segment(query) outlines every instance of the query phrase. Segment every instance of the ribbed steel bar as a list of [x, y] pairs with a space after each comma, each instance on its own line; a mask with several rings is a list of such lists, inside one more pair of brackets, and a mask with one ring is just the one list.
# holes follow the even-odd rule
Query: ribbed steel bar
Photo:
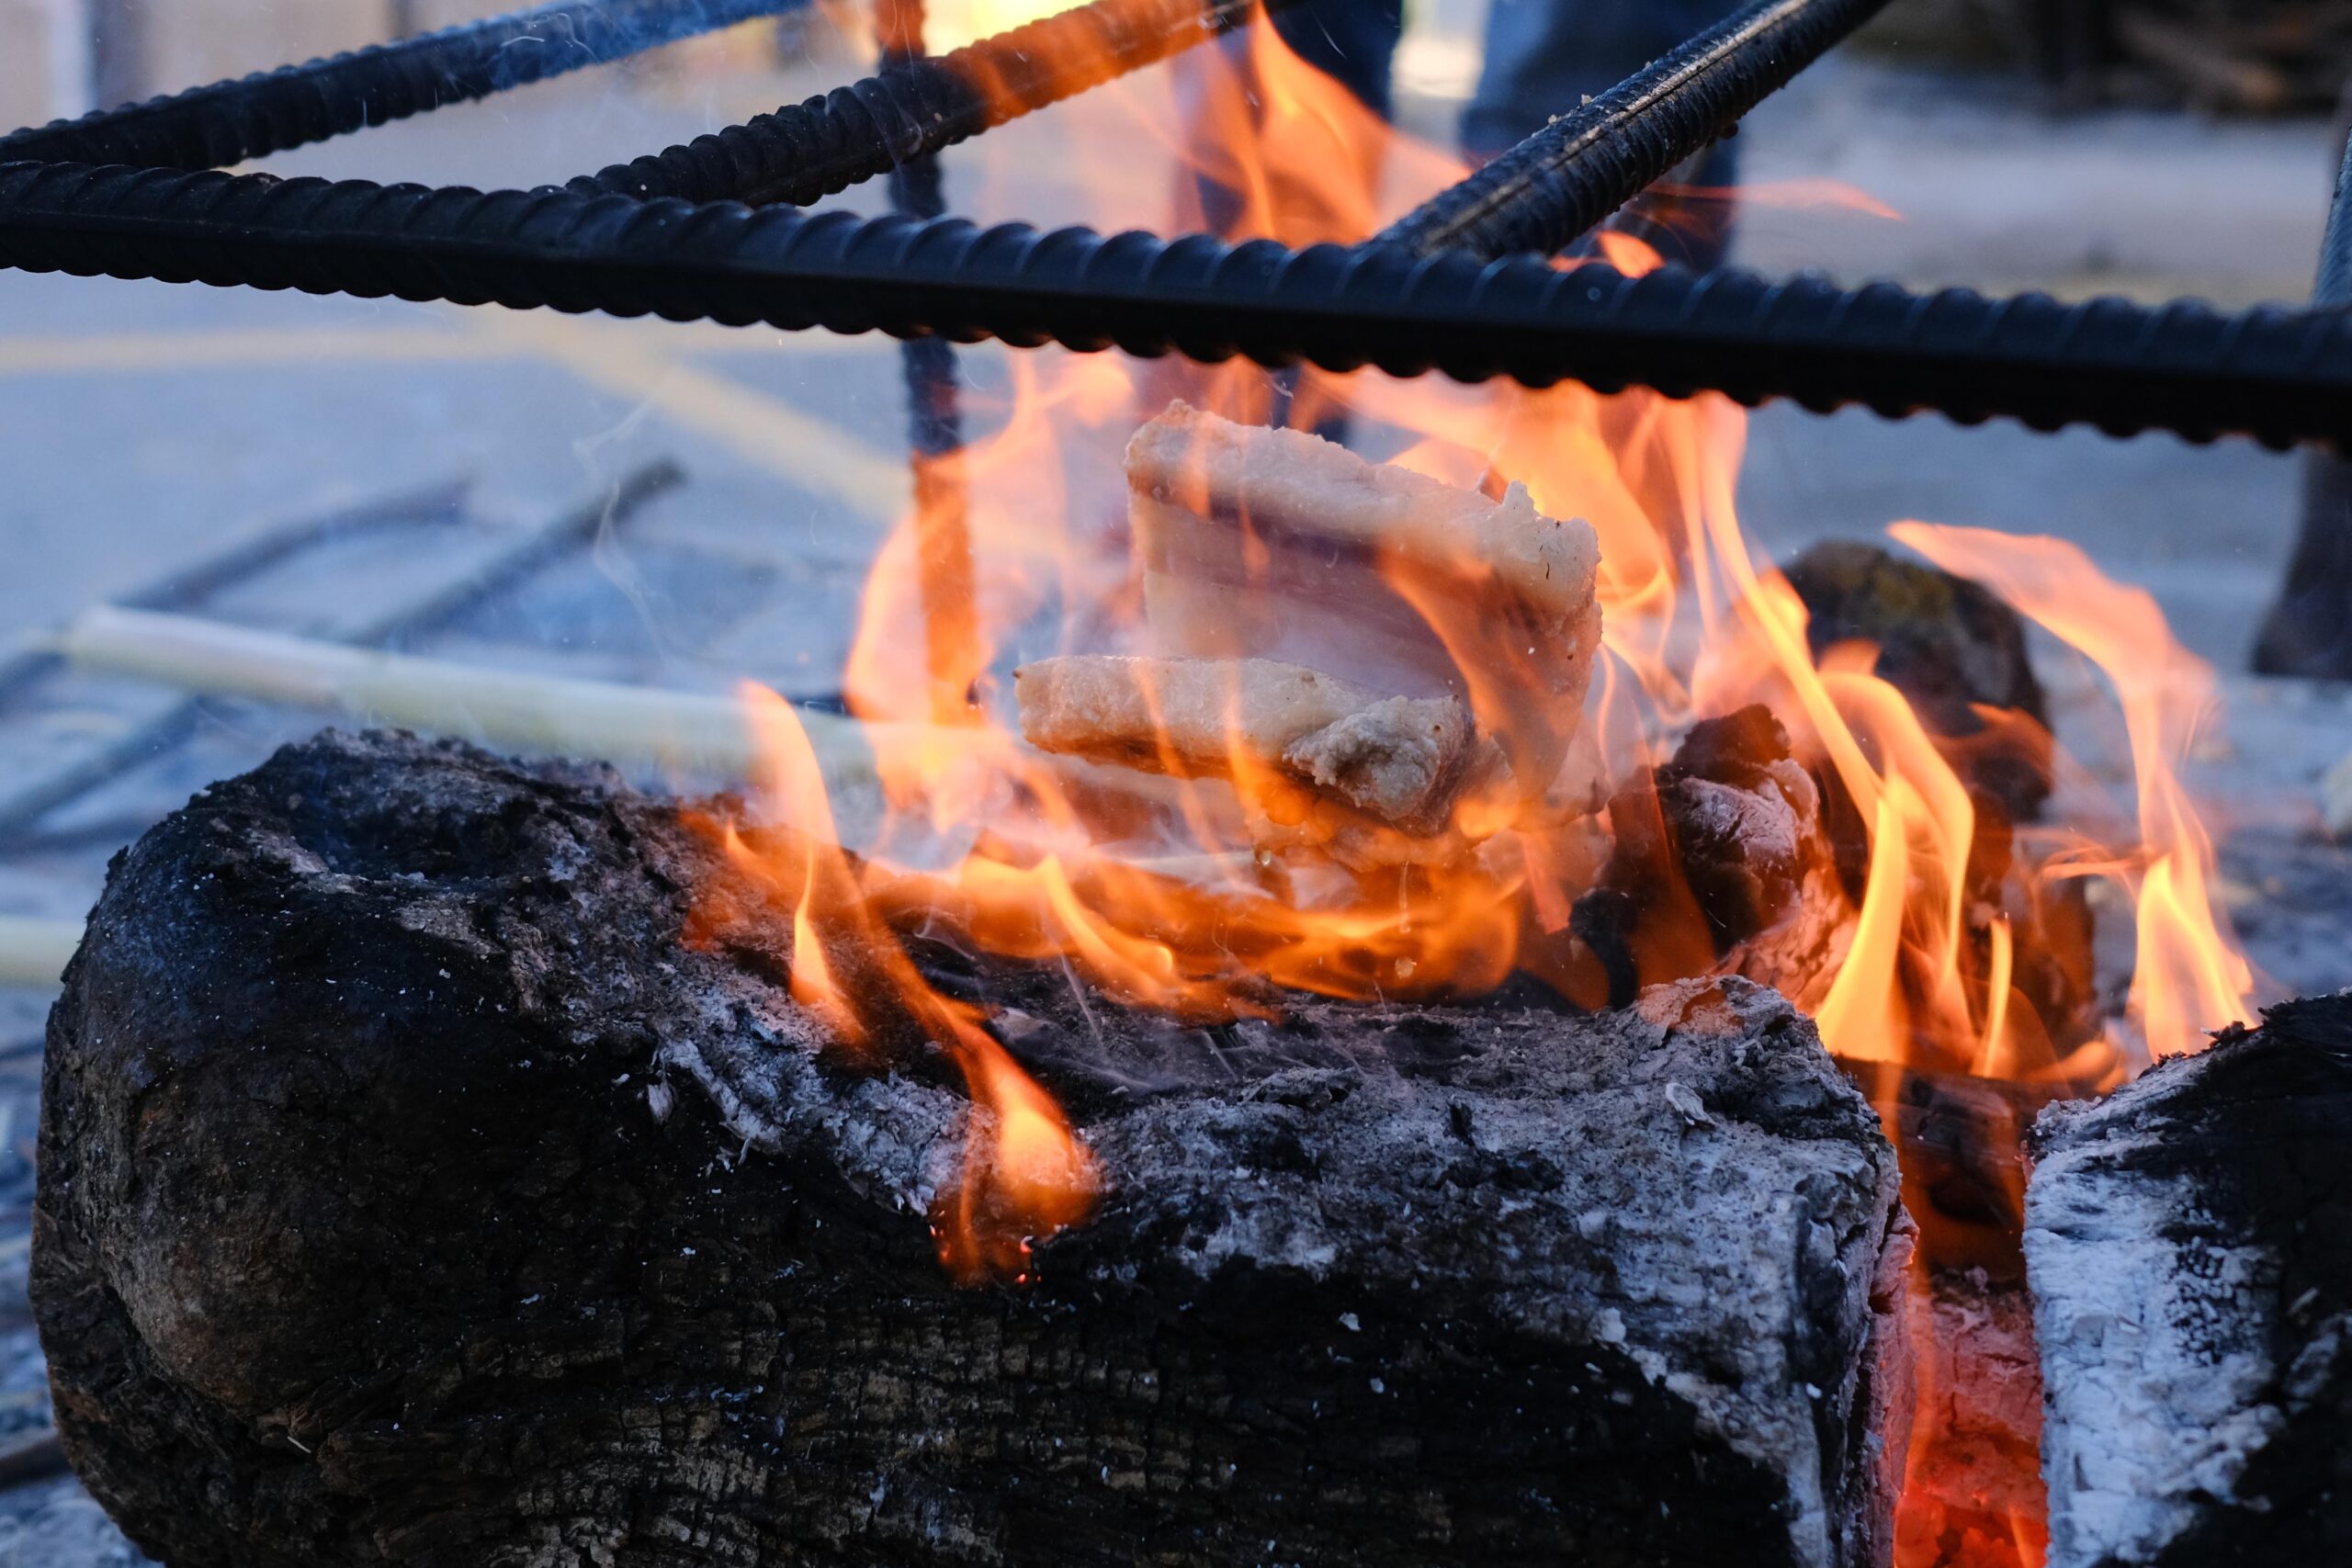
[[745, 20], [797, 9], [807, 0], [567, 0], [556, 4], [16, 132], [0, 139], [0, 159], [74, 162], [192, 170], [220, 167], [623, 58], [653, 47]]
[[2197, 440], [2239, 432], [2274, 445], [2352, 436], [2352, 314], [2264, 309], [2225, 316], [2193, 301], [2151, 310], [2116, 299], [2065, 305], [2038, 295], [1991, 300], [1962, 290], [1921, 297], [1884, 284], [1849, 292], [1815, 279], [1662, 271], [1636, 280], [1596, 265], [1562, 272], [1532, 256], [1485, 264], [1457, 254], [1419, 260], [1394, 246], [1308, 248], [1000, 226], [578, 196], [565, 191], [499, 192], [40, 164], [0, 165], [0, 265], [38, 270], [662, 317], [1039, 344], [1316, 365], [1547, 384], [1569, 377], [1608, 391], [1639, 383], [1678, 397], [1713, 389], [1747, 403], [1784, 396], [1818, 411], [1858, 402], [1894, 416], [1933, 408], [1964, 423], [2006, 414], [2039, 429], [2087, 422], [2117, 434], [2164, 427]]
[[570, 183], [574, 193], [803, 205], [1170, 56], [1252, 19], [1270, 0], [1097, 0], [934, 58], [909, 59], [857, 84]]
[[[971, 683], [985, 664], [976, 616], [976, 570], [971, 540], [957, 359], [954, 346], [935, 335], [906, 339], [899, 351], [909, 396], [909, 428], [918, 586], [922, 615], [930, 716], [934, 723], [954, 725], [972, 717]], [[938, 152], [926, 152], [894, 167], [888, 180], [893, 212], [922, 221], [945, 214], [944, 175]], [[885, 70], [918, 64], [926, 57], [924, 0], [879, 0], [875, 16]]]
[[1563, 249], [1689, 157], [1731, 129], [1742, 116], [1882, 8], [1887, 0], [1762, 0], [1645, 68], [1609, 92], [1565, 112], [1535, 134], [1391, 226], [1380, 238], [1423, 255], [1456, 249], [1487, 260], [1521, 251], [1549, 254]]

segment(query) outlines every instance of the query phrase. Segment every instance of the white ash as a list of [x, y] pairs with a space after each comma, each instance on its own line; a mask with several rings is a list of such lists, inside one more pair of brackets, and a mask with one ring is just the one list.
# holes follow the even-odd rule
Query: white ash
[[[2344, 1377], [2345, 1315], [2284, 1330], [2309, 1306], [2281, 1300], [2282, 1246], [2326, 1248], [2335, 1241], [2303, 1237], [2294, 1217], [2217, 1212], [2213, 1204], [2264, 1204], [2279, 1195], [2239, 1194], [2231, 1161], [2245, 1158], [2243, 1126], [2234, 1147], [2211, 1124], [2244, 1109], [2199, 1082], [2233, 1046], [2228, 1041], [2203, 1056], [2174, 1059], [2100, 1102], [2052, 1107], [2035, 1127], [2039, 1160], [2027, 1193], [2025, 1244], [2047, 1395], [2042, 1463], [2050, 1492], [2051, 1568], [2166, 1563], [2180, 1542], [2225, 1510], [2268, 1516], [2274, 1506], [2253, 1483], [2256, 1466], [2293, 1425], [2325, 1419], [2324, 1384]], [[2274, 1346], [2301, 1347], [2282, 1367]]]
[[2195, 1521], [2204, 1497], [2236, 1501], [2236, 1479], [2285, 1416], [2256, 1398], [2275, 1373], [2265, 1348], [2244, 1330], [2258, 1321], [2257, 1303], [2274, 1263], [2261, 1248], [2185, 1248], [2166, 1236], [2177, 1214], [2177, 1189], [2132, 1190], [2082, 1169], [2107, 1152], [2058, 1156], [2040, 1170], [2028, 1200], [2027, 1242], [2039, 1343], [2052, 1389], [2063, 1390], [2067, 1416], [2045, 1427], [2043, 1462], [2051, 1489], [2052, 1568], [2107, 1562], [2147, 1562]]

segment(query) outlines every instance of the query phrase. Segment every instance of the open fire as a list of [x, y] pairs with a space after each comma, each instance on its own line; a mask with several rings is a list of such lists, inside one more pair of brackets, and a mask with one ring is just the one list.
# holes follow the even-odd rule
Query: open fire
[[[960, 453], [921, 459], [915, 505], [874, 567], [844, 690], [874, 741], [883, 812], [849, 832], [790, 705], [747, 690], [766, 766], [745, 818], [702, 824], [792, 926], [792, 993], [850, 1043], [910, 1024], [946, 1050], [971, 1092], [964, 1170], [932, 1215], [942, 1262], [961, 1280], [1026, 1278], [1031, 1241], [1084, 1221], [1099, 1178], [1059, 1109], [997, 1041], [981, 1009], [937, 990], [905, 953], [916, 937], [1066, 967], [1108, 996], [1203, 1022], [1281, 1016], [1285, 996], [1466, 1000], [1531, 983], [1589, 1009], [1634, 986], [1736, 970], [1772, 983], [1808, 1012], [1894, 1127], [1905, 1074], [1994, 1080], [2055, 1096], [2106, 1089], [2246, 1015], [2254, 982], [2213, 898], [2214, 849], [2177, 773], [2212, 705], [2211, 674], [2175, 642], [2149, 595], [2109, 581], [2072, 545], [1906, 521], [1890, 534], [1939, 569], [1978, 584], [2104, 673], [2130, 737], [2136, 805], [2098, 802], [2036, 713], [1975, 701], [1927, 705], [1885, 671], [1871, 643], [1815, 637], [1805, 598], [1745, 541], [1734, 504], [1745, 417], [1724, 400], [1399, 383], [1377, 376], [1156, 366], [1061, 355], [1015, 357], [999, 428]], [[1130, 78], [1064, 112], [1136, 117], [1164, 130], [1185, 225], [1300, 244], [1354, 241], [1464, 171], [1395, 131], [1257, 27], [1238, 49], [1188, 58], [1190, 116]], [[1898, 1562], [2038, 1563], [2044, 1540], [2033, 1450], [1984, 1412], [2033, 1405], [1987, 1384], [2000, 1337], [1930, 1290], [1928, 1269], [1977, 1262], [1983, 1241], [1948, 1238], [1916, 1200], [1926, 1232], [1914, 1316], [1942, 1349], [1924, 1359]], [[1687, 852], [1692, 800], [1787, 836], [1736, 917]], [[2093, 992], [2084, 886], [2096, 878], [2128, 894], [2137, 953], [2120, 1012]], [[1605, 258], [1628, 274], [1657, 264], [1639, 239], [1604, 231]], [[1391, 450], [1383, 470], [1317, 441], [1317, 430]], [[1722, 766], [1677, 752], [1706, 720], [1705, 742]]]

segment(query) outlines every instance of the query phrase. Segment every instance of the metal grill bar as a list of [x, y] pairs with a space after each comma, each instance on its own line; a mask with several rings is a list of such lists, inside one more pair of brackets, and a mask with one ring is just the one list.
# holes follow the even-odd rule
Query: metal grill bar
[[566, 0], [557, 4], [31, 129], [0, 138], [0, 159], [115, 164], [187, 170], [217, 168], [619, 59], [670, 42], [742, 21], [798, 9], [807, 0]]
[[1507, 375], [1534, 386], [1570, 377], [1606, 390], [1643, 384], [1679, 397], [1713, 388], [1747, 403], [1782, 396], [1821, 412], [1857, 401], [1893, 416], [1932, 408], [1965, 423], [2005, 414], [2039, 429], [2087, 422], [2116, 434], [2163, 427], [2197, 440], [2239, 432], [2273, 445], [2352, 437], [2352, 314], [2263, 309], [2225, 316], [2192, 301], [2150, 310], [2116, 299], [2066, 306], [2037, 294], [1996, 301], [1959, 289], [1924, 298], [1884, 284], [1848, 293], [1819, 280], [1665, 271], [1629, 280], [1599, 265], [1563, 273], [1531, 256], [1484, 264], [1456, 254], [1419, 260], [1393, 245], [1289, 251], [1274, 244], [972, 224], [583, 197], [562, 191], [498, 192], [43, 164], [0, 165], [0, 264], [38, 270], [613, 313], [1006, 342], [1281, 363], [1303, 359], [1340, 371], [1372, 363], [1398, 375], [1439, 369], [1464, 380]]
[[1094, 0], [1091, 3], [937, 57], [909, 59], [857, 84], [570, 183], [575, 194], [803, 205], [1152, 63], [1246, 23], [1261, 13], [1261, 0]]
[[1655, 62], [1602, 96], [1569, 112], [1390, 227], [1380, 238], [1425, 256], [1453, 249], [1487, 260], [1516, 252], [1555, 254], [1734, 126], [1738, 118], [1877, 12], [1887, 0], [1762, 0]]
[[[969, 684], [980, 658], [968, 502], [962, 460], [964, 441], [957, 360], [953, 346], [936, 336], [908, 339], [900, 349], [909, 398], [909, 429], [919, 593], [922, 614], [931, 719], [954, 725], [971, 716]], [[888, 180], [893, 211], [919, 220], [937, 219], [945, 213], [943, 169], [937, 152], [925, 152], [893, 168]], [[925, 58], [923, 0], [881, 0], [876, 14], [885, 66], [918, 63]]]

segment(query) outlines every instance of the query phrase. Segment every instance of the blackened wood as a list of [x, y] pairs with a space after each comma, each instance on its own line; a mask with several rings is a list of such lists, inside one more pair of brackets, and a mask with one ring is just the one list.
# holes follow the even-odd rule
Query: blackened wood
[[2034, 819], [2050, 791], [2047, 702], [2029, 659], [2023, 620], [2015, 610], [1981, 584], [1861, 541], [1832, 540], [1815, 545], [1787, 565], [1783, 573], [1808, 610], [1807, 637], [1816, 660], [1841, 643], [1861, 641], [1876, 647], [1875, 671], [1903, 693], [1930, 734], [1952, 741], [1984, 736], [1988, 727], [1980, 707], [2008, 710], [2032, 721], [2032, 728], [1961, 750], [1956, 764], [1973, 795], [1997, 804], [2006, 821]]
[[1589, 951], [1607, 983], [1603, 994], [1577, 1000], [1627, 1007], [1646, 986], [1691, 975], [1731, 972], [1767, 986], [1801, 987], [1827, 971], [1852, 908], [1838, 884], [1815, 779], [1792, 757], [1787, 732], [1766, 706], [1757, 705], [1694, 725], [1670, 761], [1638, 775], [1611, 798], [1608, 809], [1614, 841], [1599, 886], [1577, 900], [1570, 933]]
[[2048, 1398], [2043, 1463], [2050, 1488], [2052, 1568], [2352, 1562], [2352, 992], [2268, 1009], [2259, 1031], [2231, 1031], [2208, 1053], [2167, 1062], [2104, 1100], [2052, 1107], [2035, 1125], [2025, 1245]]
[[926, 940], [931, 972], [1000, 1008], [994, 1025], [1065, 1100], [1108, 1181], [1091, 1222], [1037, 1248], [1031, 1285], [956, 1289], [937, 1267], [924, 1215], [962, 1146], [956, 1080], [919, 1041], [895, 1043], [889, 1077], [854, 1070], [778, 986], [781, 924], [720, 926], [705, 947], [681, 942], [689, 891], [727, 874], [669, 807], [596, 778], [518, 770], [461, 747], [326, 736], [201, 795], [119, 859], [51, 1024], [33, 1288], [69, 1456], [131, 1536], [178, 1568], [841, 1563], [1843, 1564], [1883, 1561], [1884, 1481], [1902, 1455], [1869, 1427], [1908, 1380], [1877, 1366], [1897, 1177], [1872, 1115], [1785, 1002], [1737, 980], [1654, 993], [1644, 1011], [1595, 1015], [1297, 1003], [1282, 1022], [1187, 1029]]

